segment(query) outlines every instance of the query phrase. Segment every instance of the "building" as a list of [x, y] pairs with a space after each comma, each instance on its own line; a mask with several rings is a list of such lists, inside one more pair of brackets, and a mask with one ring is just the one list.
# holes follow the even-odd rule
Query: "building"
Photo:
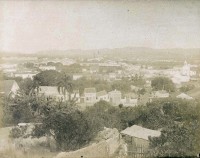
[[24, 79], [28, 78], [33, 79], [33, 77], [38, 73], [15, 73], [14, 76], [17, 77], [22, 77], [20, 78]]
[[109, 97], [109, 101], [113, 104], [115, 105], [119, 105], [121, 102], [121, 92], [115, 89], [115, 90], [108, 93]]
[[92, 87], [93, 88], [85, 88], [84, 91], [84, 102], [87, 103], [95, 103], [96, 101], [96, 89]]
[[43, 71], [48, 70], [56, 70], [56, 67], [54, 66], [40, 66], [39, 69]]
[[168, 92], [164, 90], [159, 90], [161, 91], [157, 91], [153, 92], [153, 93], [152, 97], [155, 98], [165, 98], [169, 97], [169, 93]]
[[66, 100], [68, 99], [68, 95], [66, 93], [65, 97], [62, 93], [63, 92], [59, 93], [58, 88], [57, 86], [39, 86], [38, 90], [36, 91], [38, 91], [38, 95], [42, 97], [44, 97], [48, 99], [55, 99], [56, 101], [60, 101], [66, 99]]
[[[57, 101], [65, 101], [69, 100], [69, 94], [67, 91], [65, 95], [60, 91], [60, 93], [57, 86], [40, 86], [37, 91], [37, 88], [36, 90], [39, 96], [44, 97], [47, 99], [55, 99]], [[71, 99], [75, 99], [77, 101], [75, 102], [80, 102], [80, 95], [78, 89], [76, 92], [75, 90], [72, 94], [71, 92]]]
[[128, 152], [132, 152], [139, 153], [137, 152], [145, 153], [145, 151], [147, 151], [149, 147], [149, 137], [159, 137], [161, 134], [161, 132], [156, 130], [147, 129], [137, 125], [132, 125], [134, 126], [129, 127], [124, 130], [120, 132], [123, 139], [124, 139], [128, 146]]
[[190, 96], [184, 93], [182, 93], [178, 95], [175, 97], [177, 98], [189, 100], [191, 100], [194, 99]]
[[74, 79], [72, 80], [77, 80], [83, 77], [83, 75], [81, 74], [73, 74], [72, 78]]
[[104, 100], [105, 101], [109, 101], [108, 93], [104, 90], [103, 91], [97, 92], [96, 97], [97, 95], [97, 101]]
[[7, 97], [15, 97], [16, 96], [19, 89], [20, 89], [19, 86], [15, 80], [4, 80], [1, 84], [1, 94]]
[[187, 63], [185, 60], [184, 65], [181, 70], [181, 74], [184, 76], [190, 76], [190, 65], [188, 64]]
[[121, 104], [123, 104], [123, 106], [128, 107], [132, 107], [137, 105], [138, 103], [138, 95], [134, 93], [128, 93], [123, 96], [126, 96], [122, 99], [121, 100]]

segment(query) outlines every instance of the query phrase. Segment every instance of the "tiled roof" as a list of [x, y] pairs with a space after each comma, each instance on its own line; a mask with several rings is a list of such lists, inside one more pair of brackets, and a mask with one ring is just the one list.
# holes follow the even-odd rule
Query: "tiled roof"
[[107, 92], [104, 90], [102, 91], [97, 92], [97, 97], [107, 95]]
[[137, 125], [132, 125], [134, 126], [129, 127], [122, 131], [121, 130], [121, 134], [129, 135], [129, 136], [143, 139], [148, 140], [149, 135], [151, 137], [158, 137], [162, 134], [160, 133], [162, 132], [158, 131], [145, 128], [142, 127]]
[[193, 98], [188, 95], [184, 93], [182, 93], [176, 96], [177, 98], [188, 99], [188, 100], [193, 99]]
[[121, 92], [115, 89], [115, 90], [108, 92], [111, 93], [121, 93]]

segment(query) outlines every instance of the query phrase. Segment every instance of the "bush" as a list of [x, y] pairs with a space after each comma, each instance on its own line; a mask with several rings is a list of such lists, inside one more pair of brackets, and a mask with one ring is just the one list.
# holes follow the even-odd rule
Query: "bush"
[[27, 129], [27, 126], [25, 126], [21, 128], [19, 127], [15, 127], [11, 129], [9, 136], [11, 138], [15, 138], [24, 137]]

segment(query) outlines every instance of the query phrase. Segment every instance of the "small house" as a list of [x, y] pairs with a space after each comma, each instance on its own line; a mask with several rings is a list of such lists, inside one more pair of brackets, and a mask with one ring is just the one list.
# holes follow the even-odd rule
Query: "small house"
[[194, 99], [190, 96], [184, 93], [182, 93], [178, 95], [175, 97], [177, 98], [189, 100], [191, 100]]
[[159, 90], [161, 91], [156, 91], [153, 93], [153, 97], [156, 98], [165, 98], [169, 97], [169, 93], [168, 92], [164, 90]]
[[138, 153], [139, 152], [143, 153], [148, 150], [149, 146], [149, 137], [158, 137], [162, 134], [161, 133], [160, 131], [148, 129], [137, 125], [132, 125], [134, 126], [129, 127], [124, 130], [120, 132], [123, 139], [124, 139], [128, 146], [128, 152], [134, 152]]
[[121, 92], [115, 89], [115, 90], [112, 91], [108, 93], [109, 97], [109, 101], [113, 104], [115, 105], [119, 105], [121, 102], [122, 95]]
[[97, 92], [97, 101], [104, 100], [105, 101], [109, 101], [108, 93], [104, 90], [102, 91]]
[[96, 101], [96, 89], [92, 87], [93, 88], [85, 88], [84, 91], [84, 102], [87, 103], [95, 103]]
[[1, 84], [1, 94], [7, 97], [12, 97], [13, 98], [17, 95], [17, 91], [20, 89], [19, 86], [15, 80], [4, 80]]

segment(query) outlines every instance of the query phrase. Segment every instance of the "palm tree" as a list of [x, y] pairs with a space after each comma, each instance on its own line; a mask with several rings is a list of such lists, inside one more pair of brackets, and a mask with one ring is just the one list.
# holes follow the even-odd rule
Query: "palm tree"
[[36, 89], [37, 91], [37, 95], [39, 93], [39, 89], [40, 83], [39, 78], [36, 76], [34, 76], [33, 83], [32, 87], [29, 93], [29, 96], [34, 94], [35, 92]]
[[62, 93], [64, 97], [64, 100], [66, 100], [66, 94], [68, 91], [68, 97], [70, 102], [71, 100], [71, 94], [73, 91], [73, 86], [71, 77], [65, 74], [64, 75], [60, 81], [58, 83], [58, 89], [59, 93]]

